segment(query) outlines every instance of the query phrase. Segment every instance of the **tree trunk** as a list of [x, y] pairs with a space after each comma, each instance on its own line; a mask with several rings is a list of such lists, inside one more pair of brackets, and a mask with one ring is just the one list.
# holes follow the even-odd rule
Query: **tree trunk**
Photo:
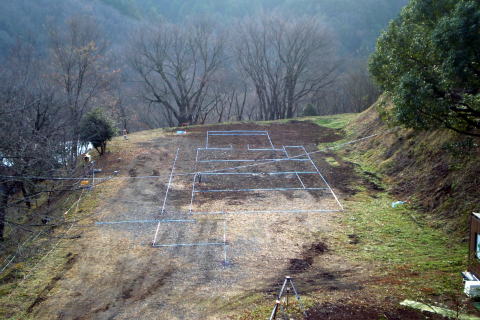
[[104, 155], [104, 154], [106, 151], [107, 146], [107, 142], [105, 140], [103, 143], [102, 141], [101, 148], [101, 154], [99, 155]]
[[6, 211], [8, 203], [8, 187], [5, 186], [5, 184], [0, 184], [0, 242], [4, 242], [4, 230]]
[[22, 181], [21, 185], [21, 189], [24, 199], [24, 201], [28, 209], [31, 209], [31, 203], [28, 192], [27, 191], [24, 183]]
[[179, 126], [186, 125], [191, 125], [192, 123], [192, 115], [179, 115], [177, 118], [178, 124]]

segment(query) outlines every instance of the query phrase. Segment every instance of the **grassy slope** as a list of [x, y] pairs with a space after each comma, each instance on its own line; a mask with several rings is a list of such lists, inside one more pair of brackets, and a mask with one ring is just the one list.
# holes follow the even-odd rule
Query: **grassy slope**
[[[382, 175], [389, 191], [401, 200], [410, 200], [417, 209], [430, 218], [430, 224], [449, 233], [453, 233], [457, 236], [465, 236], [468, 225], [468, 215], [480, 207], [480, 192], [478, 188], [480, 184], [480, 168], [478, 161], [480, 154], [480, 139], [473, 139], [447, 130], [425, 131], [421, 132], [403, 129], [395, 129], [393, 134], [383, 135], [356, 146], [349, 157], [357, 160], [366, 166]], [[361, 114], [358, 119], [349, 126], [349, 130], [354, 131], [359, 137], [389, 130], [380, 120], [376, 108], [380, 104], [389, 103], [379, 100], [378, 104]]]
[[[108, 197], [116, 191], [115, 182], [98, 186], [94, 190], [67, 194], [58, 199], [58, 205], [50, 216], [64, 220], [64, 224], [45, 235], [36, 238], [36, 242], [42, 243], [40, 247], [31, 245], [27, 245], [23, 251], [32, 250], [21, 262], [14, 263], [0, 275], [0, 319], [22, 320], [35, 319], [30, 312], [33, 306], [44, 299], [50, 290], [55, 287], [56, 283], [70, 267], [78, 255], [78, 250], [75, 240], [82, 235], [81, 229], [69, 228], [72, 224], [92, 222], [100, 199]], [[63, 214], [68, 210], [68, 215]]]
[[[478, 185], [480, 173], [477, 161], [480, 152], [477, 141], [471, 146], [465, 147], [465, 141], [469, 139], [445, 130], [438, 130], [434, 132], [417, 132], [412, 130], [389, 128], [380, 119], [377, 109], [378, 104], [388, 103], [381, 100], [376, 105], [359, 115], [357, 119], [347, 126], [347, 130], [355, 137], [367, 136], [371, 134], [380, 133], [378, 137], [360, 143], [340, 152], [343, 157], [358, 164], [357, 170], [372, 180], [373, 176], [387, 191], [373, 197], [366, 190], [353, 197], [349, 207], [354, 214], [348, 219], [352, 229], [364, 236], [363, 250], [357, 253], [364, 258], [386, 261], [392, 270], [398, 270], [398, 275], [407, 274], [406, 279], [399, 279], [399, 287], [410, 295], [456, 295], [461, 288], [461, 281], [458, 272], [466, 268], [467, 254], [466, 231], [468, 227], [467, 217], [480, 203]], [[409, 205], [394, 209], [390, 205], [393, 200], [404, 200], [410, 201]], [[390, 130], [390, 134], [380, 134]]]
[[[93, 190], [83, 192], [80, 201], [76, 203], [80, 196], [80, 192], [64, 194], [58, 201], [51, 216], [60, 220], [64, 219], [65, 224], [55, 229], [45, 237], [41, 236], [35, 240], [42, 243], [41, 250], [35, 246], [27, 245], [25, 251], [32, 247], [32, 252], [20, 262], [14, 263], [0, 275], [0, 319], [23, 320], [35, 319], [35, 316], [30, 313], [30, 309], [37, 303], [42, 301], [50, 290], [54, 289], [57, 282], [70, 267], [75, 260], [79, 249], [76, 243], [76, 236], [82, 236], [81, 228], [73, 228], [69, 230], [72, 221], [81, 224], [90, 224], [94, 222], [97, 209], [104, 199], [111, 197], [118, 191], [119, 180], [112, 180], [105, 183], [97, 183]], [[132, 157], [132, 151], [124, 149], [123, 137], [119, 136], [108, 144], [108, 151], [117, 157], [128, 158]], [[147, 141], [163, 135], [163, 128], [133, 133], [129, 138], [132, 143]], [[107, 166], [106, 159], [99, 159], [97, 153], [93, 151], [94, 157], [100, 167]], [[20, 212], [9, 218], [22, 219], [23, 212]], [[70, 207], [69, 215], [63, 215]]]
[[[440, 130], [433, 132], [416, 132], [412, 130], [388, 128], [380, 118], [375, 106], [361, 114], [345, 128], [351, 139], [378, 133], [378, 137], [351, 146], [336, 152], [344, 159], [355, 163], [358, 173], [384, 188], [384, 192], [374, 193], [365, 189], [361, 190], [347, 201], [347, 208], [350, 213], [343, 221], [350, 227], [346, 233], [355, 234], [360, 240], [360, 250], [354, 251], [344, 248], [344, 252], [358, 258], [385, 262], [384, 277], [379, 278], [378, 286], [392, 284], [404, 297], [421, 299], [448, 300], [453, 304], [457, 298], [464, 299], [460, 291], [462, 286], [458, 271], [466, 269], [467, 255], [467, 216], [480, 205], [478, 188], [480, 176], [478, 161], [480, 143], [448, 131]], [[410, 204], [401, 208], [391, 208], [391, 202], [395, 200], [409, 200]], [[391, 129], [392, 133], [382, 134]]]

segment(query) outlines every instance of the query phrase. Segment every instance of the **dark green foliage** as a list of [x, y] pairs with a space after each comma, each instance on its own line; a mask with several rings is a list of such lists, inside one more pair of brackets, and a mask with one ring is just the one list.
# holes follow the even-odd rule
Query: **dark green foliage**
[[480, 136], [480, 2], [471, 0], [441, 0], [435, 1], [413, 0], [402, 12], [399, 18], [391, 22], [388, 28], [378, 40], [376, 51], [371, 57], [370, 70], [375, 79], [384, 91], [391, 96], [395, 105], [391, 113], [398, 122], [408, 127], [423, 129], [444, 127], [469, 135]]
[[462, 140], [451, 142], [447, 142], [442, 145], [442, 150], [444, 150], [453, 156], [457, 158], [465, 157], [470, 156], [477, 150], [478, 150], [479, 146], [475, 141], [474, 138], [469, 137]]
[[314, 106], [312, 104], [308, 104], [304, 109], [303, 112], [303, 116], [318, 116], [318, 113]]
[[88, 113], [82, 120], [80, 127], [81, 133], [80, 137], [81, 141], [86, 143], [90, 142], [100, 155], [103, 155], [106, 149], [107, 141], [111, 140], [116, 133], [116, 129], [114, 124], [112, 120], [108, 117], [102, 109], [96, 108]]

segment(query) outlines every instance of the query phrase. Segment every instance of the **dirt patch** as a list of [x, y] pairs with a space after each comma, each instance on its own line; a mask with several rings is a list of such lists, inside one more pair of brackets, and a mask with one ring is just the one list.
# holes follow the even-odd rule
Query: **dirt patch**
[[290, 121], [286, 123], [282, 123], [264, 124], [260, 125], [252, 123], [244, 123], [224, 125], [217, 125], [209, 127], [192, 127], [191, 129], [187, 129], [187, 132], [203, 136], [207, 130], [267, 130], [271, 136], [281, 141], [283, 145], [298, 145], [299, 141], [301, 141], [303, 145], [311, 144], [316, 145], [320, 143], [325, 143], [337, 141], [343, 137], [340, 131], [333, 129], [319, 126], [311, 121]]
[[349, 244], [356, 244], [360, 243], [360, 239], [358, 235], [354, 234], [349, 234], [348, 236], [349, 240]]
[[385, 189], [381, 186], [379, 185], [379, 181], [381, 181], [380, 177], [377, 175], [371, 172], [367, 171], [363, 171], [363, 176], [364, 174], [366, 178], [365, 179], [364, 178], [365, 184], [370, 191], [385, 191]]
[[128, 172], [130, 177], [136, 177], [137, 175], [136, 169], [134, 168], [130, 168]]
[[338, 304], [327, 303], [313, 307], [307, 311], [307, 317], [304, 319], [315, 320], [342, 320], [346, 319], [367, 320], [378, 319], [401, 320], [407, 319], [411, 320], [422, 319], [443, 320], [448, 319], [442, 316], [430, 313], [422, 312], [406, 308], [400, 308], [385, 310], [380, 307], [349, 304]]
[[290, 259], [289, 266], [289, 270], [294, 274], [303, 272], [310, 268], [313, 264], [316, 256], [321, 255], [328, 251], [328, 248], [326, 244], [322, 242], [318, 242], [313, 244], [307, 249], [302, 253], [302, 258], [298, 258]]
[[[345, 161], [340, 157], [332, 152], [324, 151], [325, 152], [316, 153], [311, 155], [312, 159], [317, 163], [320, 170], [327, 180], [328, 181], [334, 181], [333, 186], [335, 190], [339, 190], [344, 196], [349, 196], [353, 195], [357, 192], [356, 185], [362, 185], [365, 183], [362, 178], [355, 173], [356, 165], [351, 162]], [[338, 165], [334, 166], [331, 165], [324, 159], [328, 157], [334, 158]]]

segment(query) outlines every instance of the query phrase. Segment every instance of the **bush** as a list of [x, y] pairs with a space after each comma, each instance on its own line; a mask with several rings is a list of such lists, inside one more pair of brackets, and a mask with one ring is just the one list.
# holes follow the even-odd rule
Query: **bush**
[[81, 141], [86, 143], [90, 142], [100, 155], [103, 155], [106, 149], [107, 142], [113, 138], [116, 133], [116, 128], [114, 122], [106, 115], [102, 109], [96, 108], [88, 113], [82, 120], [80, 126], [81, 132], [80, 137]]
[[304, 109], [303, 112], [303, 116], [317, 116], [318, 114], [317, 110], [315, 108], [312, 104], [308, 104]]

